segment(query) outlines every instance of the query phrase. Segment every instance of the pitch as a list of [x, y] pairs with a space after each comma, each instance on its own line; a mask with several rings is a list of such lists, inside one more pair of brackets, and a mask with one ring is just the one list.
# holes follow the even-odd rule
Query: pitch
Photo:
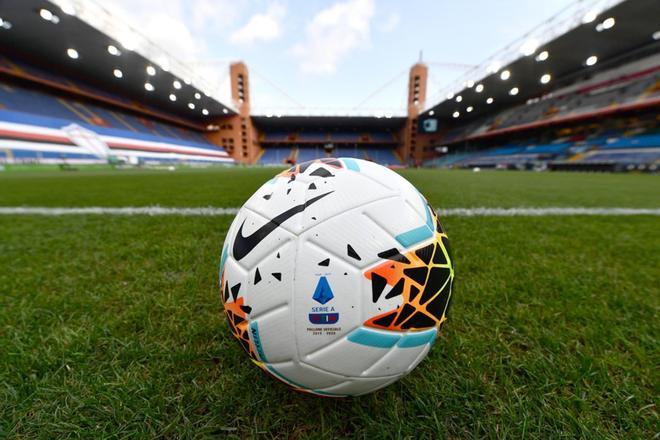
[[[349, 400], [329, 400], [293, 393], [259, 370], [246, 365], [244, 352], [232, 339], [220, 306], [216, 266], [231, 217], [67, 216], [0, 216], [0, 434], [11, 437], [54, 437], [73, 433], [124, 436], [265, 436], [282, 438], [397, 437], [411, 438], [509, 436], [547, 437], [558, 433], [595, 438], [652, 437], [658, 430], [653, 376], [657, 360], [658, 256], [657, 216], [456, 217], [441, 219], [452, 241], [457, 273], [450, 323], [425, 362], [403, 380], [372, 395]], [[273, 173], [273, 169], [228, 169], [220, 170], [52, 172], [0, 174], [0, 206], [239, 206]], [[438, 172], [409, 170], [402, 173], [437, 207], [604, 206], [657, 208], [658, 180], [655, 176], [633, 175]]]

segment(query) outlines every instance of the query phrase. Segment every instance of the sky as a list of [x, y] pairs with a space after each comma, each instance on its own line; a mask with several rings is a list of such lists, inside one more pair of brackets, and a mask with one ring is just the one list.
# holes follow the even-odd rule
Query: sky
[[228, 67], [230, 62], [242, 60], [249, 67], [253, 114], [301, 114], [322, 110], [332, 113], [346, 113], [352, 111], [382, 111], [396, 114], [404, 111], [408, 68], [422, 57], [429, 67], [429, 97], [437, 96], [440, 89], [465, 72], [465, 66], [478, 64], [576, 0], [252, 0], [102, 0], [105, 7], [140, 30], [144, 35], [218, 84], [227, 97], [229, 92]]

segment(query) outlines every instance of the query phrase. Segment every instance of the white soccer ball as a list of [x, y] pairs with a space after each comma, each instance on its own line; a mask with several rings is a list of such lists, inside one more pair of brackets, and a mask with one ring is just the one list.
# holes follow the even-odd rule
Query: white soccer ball
[[261, 187], [240, 209], [227, 234], [220, 263], [221, 295], [231, 331], [257, 365], [295, 389], [325, 396], [361, 395], [382, 388], [407, 374], [427, 355], [446, 317], [454, 274], [447, 238], [433, 210], [424, 198], [408, 181], [389, 169], [367, 161], [342, 158], [305, 162], [281, 173]]

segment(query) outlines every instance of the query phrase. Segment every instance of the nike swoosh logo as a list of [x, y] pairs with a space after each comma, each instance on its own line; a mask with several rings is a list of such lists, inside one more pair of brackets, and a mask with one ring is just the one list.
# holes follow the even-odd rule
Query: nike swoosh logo
[[262, 226], [247, 237], [243, 235], [243, 227], [246, 220], [244, 220], [240, 227], [233, 244], [233, 256], [238, 262], [247, 255], [262, 241], [271, 233], [284, 222], [297, 214], [302, 212], [310, 205], [335, 191], [331, 191], [308, 200], [302, 204], [297, 205], [278, 215]]

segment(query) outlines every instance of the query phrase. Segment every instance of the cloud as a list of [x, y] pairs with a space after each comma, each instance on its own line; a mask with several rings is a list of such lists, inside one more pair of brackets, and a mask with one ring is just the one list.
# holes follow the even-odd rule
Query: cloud
[[190, 6], [190, 12], [193, 29], [218, 30], [223, 29], [234, 24], [243, 11], [243, 7], [246, 6], [246, 2], [238, 0], [195, 0], [187, 2]]
[[291, 53], [300, 60], [299, 66], [302, 71], [309, 73], [330, 74], [335, 72], [339, 63], [353, 50], [368, 44], [370, 32], [370, 22], [375, 10], [373, 0], [349, 0], [339, 2], [318, 12], [306, 25], [305, 41], [295, 44], [291, 49]]
[[[197, 61], [206, 60], [213, 55], [207, 41], [224, 33], [228, 27], [240, 16], [246, 6], [246, 1], [240, 0], [104, 0], [103, 5], [122, 22], [132, 27], [180, 61], [193, 67], [198, 76], [203, 78], [212, 91], [224, 102], [229, 102], [229, 87], [223, 79], [228, 75], [227, 64], [219, 63], [195, 65]], [[167, 60], [155, 58], [151, 60], [159, 64], [167, 64]]]
[[379, 29], [381, 32], [388, 33], [393, 31], [398, 25], [400, 21], [400, 16], [396, 13], [391, 13], [384, 22], [380, 24]]
[[265, 13], [259, 13], [252, 16], [245, 25], [231, 34], [230, 41], [237, 44], [250, 44], [259, 41], [270, 41], [279, 37], [282, 32], [281, 22], [286, 14], [286, 10], [284, 6], [278, 3], [272, 3]]
[[153, 15], [153, 19], [145, 21], [141, 29], [141, 31], [151, 39], [169, 52], [181, 59], [186, 60], [193, 59], [199, 56], [204, 50], [204, 41], [195, 37], [187, 26], [181, 21], [165, 13], [157, 13]]

